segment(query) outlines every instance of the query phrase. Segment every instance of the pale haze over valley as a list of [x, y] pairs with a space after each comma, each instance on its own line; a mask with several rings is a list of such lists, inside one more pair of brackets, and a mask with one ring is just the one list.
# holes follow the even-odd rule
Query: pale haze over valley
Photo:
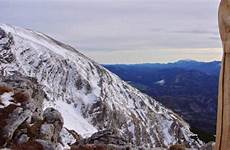
[[193, 59], [203, 61], [221, 60], [221, 45], [219, 37], [217, 19], [217, 12], [219, 0], [0, 0], [0, 22], [14, 25], [31, 29], [45, 33], [63, 42], [71, 45], [78, 49], [83, 53], [101, 63], [135, 63], [158, 62], [164, 62], [175, 61], [181, 59]]

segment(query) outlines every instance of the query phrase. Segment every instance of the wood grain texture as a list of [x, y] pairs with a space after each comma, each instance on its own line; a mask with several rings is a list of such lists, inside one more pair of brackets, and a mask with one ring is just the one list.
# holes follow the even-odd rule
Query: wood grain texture
[[215, 149], [218, 150], [230, 150], [230, 1], [228, 0], [221, 0], [219, 8], [218, 23], [219, 21], [219, 30], [224, 52], [223, 56], [221, 73], [220, 74], [219, 86], [218, 105], [217, 121], [216, 138], [216, 142]]

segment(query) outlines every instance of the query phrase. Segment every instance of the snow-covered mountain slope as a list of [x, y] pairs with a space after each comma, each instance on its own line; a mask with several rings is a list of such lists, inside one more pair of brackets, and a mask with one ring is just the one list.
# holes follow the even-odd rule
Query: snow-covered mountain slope
[[45, 107], [53, 106], [62, 113], [64, 120], [64, 126], [68, 128], [76, 131], [83, 136], [89, 136], [98, 130], [107, 129], [113, 129], [134, 144], [139, 145], [143, 145], [151, 147], [166, 147], [172, 144], [179, 143], [186, 144], [187, 146], [196, 148], [203, 144], [197, 138], [189, 129], [189, 125], [175, 114], [148, 96], [129, 85], [118, 77], [90, 59], [86, 57], [71, 47], [55, 40], [41, 33], [12, 26], [6, 25], [0, 25], [0, 75], [7, 76], [19, 72], [23, 75], [36, 78], [42, 86], [47, 96]]

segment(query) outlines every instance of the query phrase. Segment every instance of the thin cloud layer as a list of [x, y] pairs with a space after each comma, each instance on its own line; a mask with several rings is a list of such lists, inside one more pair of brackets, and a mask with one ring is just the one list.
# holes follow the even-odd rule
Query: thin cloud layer
[[[126, 63], [119, 55], [116, 55], [116, 61], [113, 60], [114, 52], [119, 54], [125, 58], [129, 57], [128, 63], [140, 62], [138, 58], [139, 53], [147, 56], [150, 53], [156, 53], [159, 58], [157, 61], [165, 61], [165, 57], [172, 61], [177, 56], [182, 59], [186, 58], [190, 52], [191, 59], [197, 59], [200, 55], [205, 60], [220, 59], [221, 49], [217, 56], [213, 51], [202, 55], [202, 48], [221, 48], [218, 31], [217, 16], [218, 0], [163, 0], [32, 0], [1, 0], [0, 5], [0, 22], [24, 27], [40, 31], [48, 34], [61, 41], [68, 43], [81, 50], [81, 52], [88, 54], [101, 63], [116, 63], [120, 61]], [[143, 57], [141, 62], [147, 62], [156, 60]], [[199, 53], [199, 48], [201, 52], [197, 56], [190, 51], [196, 50]], [[177, 54], [177, 49], [180, 49], [180, 54]]]

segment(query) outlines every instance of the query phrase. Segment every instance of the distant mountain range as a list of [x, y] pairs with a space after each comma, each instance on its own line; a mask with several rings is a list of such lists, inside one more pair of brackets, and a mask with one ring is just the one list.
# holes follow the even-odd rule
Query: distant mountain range
[[[190, 60], [182, 60], [173, 63], [161, 64], [157, 63], [149, 64], [136, 64], [128, 65], [124, 64], [114, 65], [104, 65], [107, 69], [116, 74], [124, 80], [128, 82], [143, 92], [158, 100], [162, 103], [167, 107], [173, 110], [183, 117], [187, 121], [189, 122], [193, 129], [199, 132], [206, 133], [213, 135], [215, 134], [216, 113], [217, 105], [218, 85], [218, 81], [221, 62], [217, 61], [209, 62], [201, 62]], [[213, 140], [212, 136], [202, 134], [204, 139], [208, 141]]]

